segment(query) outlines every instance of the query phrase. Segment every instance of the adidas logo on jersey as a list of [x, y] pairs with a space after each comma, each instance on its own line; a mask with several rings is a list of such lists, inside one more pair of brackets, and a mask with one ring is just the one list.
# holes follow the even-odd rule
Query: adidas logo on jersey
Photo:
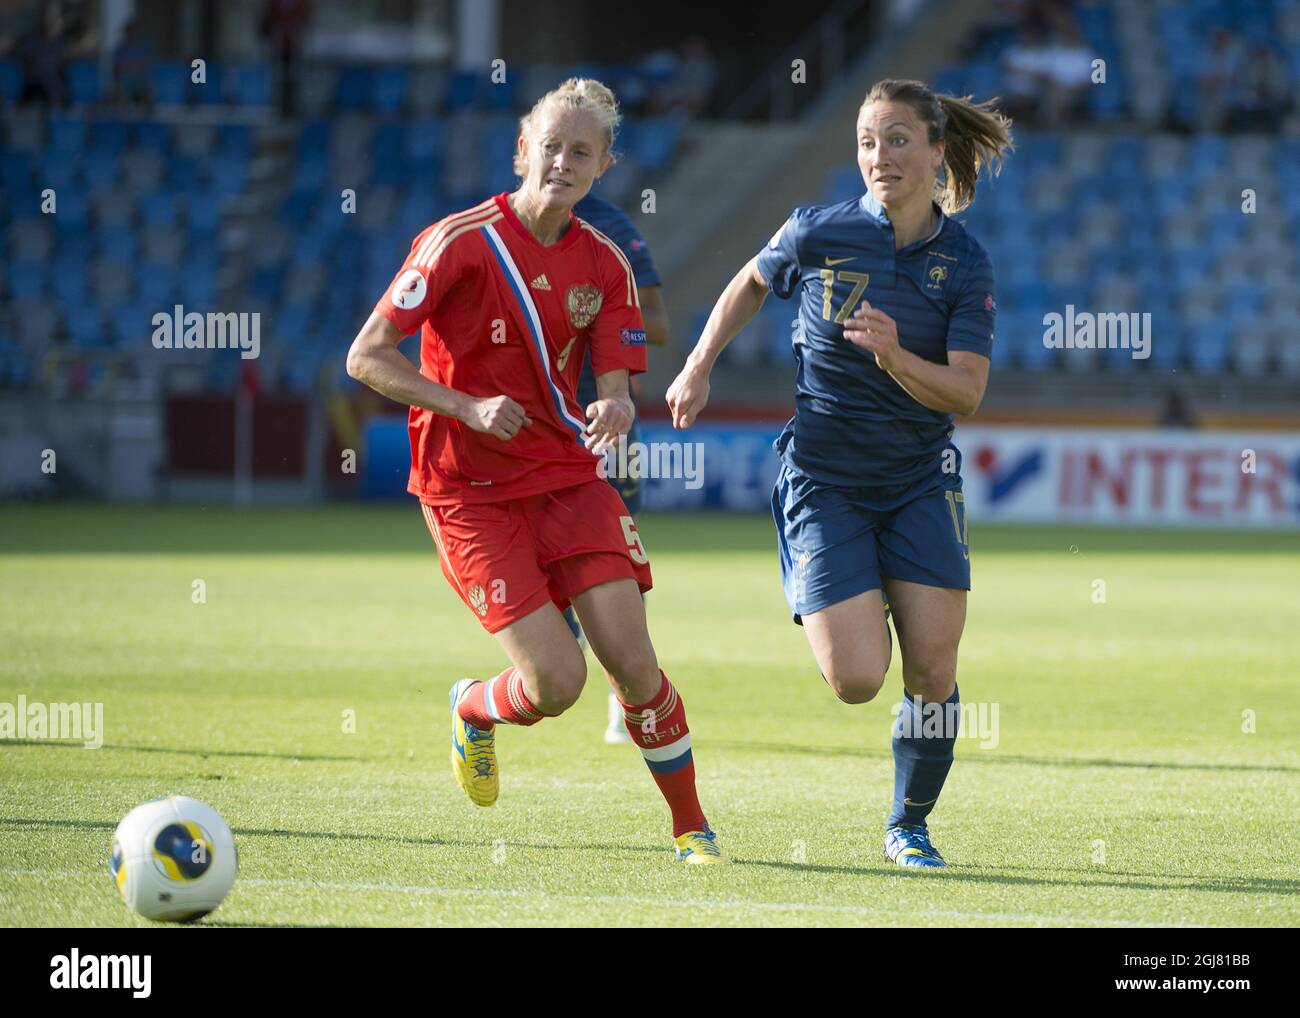
[[544, 273], [533, 280], [530, 285], [532, 288], [544, 291], [551, 291], [552, 288]]

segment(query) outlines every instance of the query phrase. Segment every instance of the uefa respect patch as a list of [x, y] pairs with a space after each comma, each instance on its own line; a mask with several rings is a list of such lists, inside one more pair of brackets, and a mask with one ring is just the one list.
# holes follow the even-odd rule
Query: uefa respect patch
[[620, 329], [620, 345], [625, 346], [637, 346], [646, 344], [646, 333], [644, 329]]

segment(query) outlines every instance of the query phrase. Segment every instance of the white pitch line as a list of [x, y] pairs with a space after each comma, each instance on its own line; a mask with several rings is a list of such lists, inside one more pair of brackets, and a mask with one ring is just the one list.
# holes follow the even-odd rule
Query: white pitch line
[[[526, 898], [577, 904], [615, 904], [708, 909], [752, 909], [762, 911], [825, 912], [853, 915], [886, 915], [897, 919], [900, 912], [883, 908], [804, 902], [768, 902], [726, 899], [668, 899], [629, 895], [573, 895], [551, 894], [528, 889], [474, 888], [363, 882], [316, 882], [283, 878], [279, 879], [239, 879], [238, 885], [345, 891], [360, 891], [476, 898]], [[1199, 924], [1153, 923], [1074, 916], [940, 910], [908, 910], [906, 916], [1018, 922], [1038, 922], [1134, 928], [1208, 928]], [[100, 875], [100, 871], [64, 871], [0, 868], [1, 875], [77, 878]]]

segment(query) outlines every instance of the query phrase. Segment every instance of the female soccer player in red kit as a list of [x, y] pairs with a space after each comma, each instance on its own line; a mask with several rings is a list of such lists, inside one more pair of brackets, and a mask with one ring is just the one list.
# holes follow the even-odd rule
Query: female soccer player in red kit
[[[597, 473], [598, 453], [632, 425], [629, 375], [645, 371], [645, 332], [631, 268], [616, 245], [570, 212], [613, 161], [611, 150], [620, 115], [613, 94], [596, 80], [571, 79], [543, 97], [521, 121], [515, 163], [521, 186], [438, 222], [417, 236], [397, 276], [352, 344], [347, 361], [349, 375], [410, 408], [411, 473], [407, 489], [418, 496], [447, 581], [510, 658], [511, 666], [487, 681], [462, 679], [451, 687], [452, 765], [457, 782], [476, 805], [491, 806], [499, 793], [494, 737], [497, 724], [528, 726], [563, 712], [576, 701], [586, 680], [586, 658], [560, 612], [571, 604], [624, 709], [625, 723], [671, 809], [676, 858], [691, 863], [725, 862], [696, 796], [690, 738], [682, 700], [657, 664], [640, 595], [652, 586], [648, 558], [621, 497]], [[575, 401], [576, 382], [589, 344], [598, 398], [583, 409]], [[421, 367], [417, 372], [396, 346], [418, 327], [421, 331]]]

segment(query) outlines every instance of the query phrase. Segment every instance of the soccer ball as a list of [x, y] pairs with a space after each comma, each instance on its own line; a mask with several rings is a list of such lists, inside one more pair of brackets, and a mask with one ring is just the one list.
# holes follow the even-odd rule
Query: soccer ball
[[127, 906], [150, 920], [185, 922], [196, 920], [217, 908], [232, 887], [237, 872], [237, 856], [232, 831], [218, 813], [203, 802], [184, 796], [169, 796], [145, 802], [128, 813], [116, 828], [108, 868]]

